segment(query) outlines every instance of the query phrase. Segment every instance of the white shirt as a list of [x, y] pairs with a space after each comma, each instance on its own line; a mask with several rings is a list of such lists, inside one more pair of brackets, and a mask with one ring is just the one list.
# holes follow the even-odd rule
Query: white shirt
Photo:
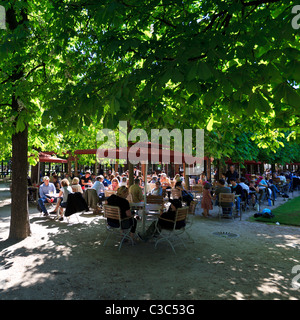
[[79, 192], [83, 194], [83, 191], [81, 185], [77, 184], [76, 185], [72, 185], [71, 187], [74, 192]]
[[97, 193], [98, 197], [100, 193], [104, 193], [105, 188], [102, 182], [98, 181], [97, 181], [93, 184], [92, 189], [95, 189]]
[[60, 190], [63, 194], [63, 201], [61, 202], [67, 202], [68, 195], [71, 193], [73, 193], [72, 190], [71, 186], [64, 186], [66, 187], [62, 187]]
[[247, 185], [243, 182], [242, 182], [238, 184], [240, 185], [240, 186], [249, 193], [249, 186]]
[[281, 179], [280, 180], [284, 183], [286, 182], [286, 177], [284, 176], [279, 176], [277, 177]]

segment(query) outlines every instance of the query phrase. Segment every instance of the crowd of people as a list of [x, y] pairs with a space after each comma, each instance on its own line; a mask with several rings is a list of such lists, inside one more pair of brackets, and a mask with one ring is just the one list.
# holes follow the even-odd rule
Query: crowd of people
[[[141, 204], [144, 200], [144, 179], [140, 171], [135, 171], [133, 185], [129, 186], [129, 172], [127, 171], [121, 174], [117, 172], [95, 176], [90, 170], [87, 170], [78, 177], [71, 178], [68, 174], [61, 174], [60, 179], [55, 171], [50, 176], [45, 176], [39, 188], [38, 210], [46, 216], [52, 213], [59, 215], [59, 220], [63, 220], [63, 209], [66, 208], [67, 202], [68, 194], [78, 192], [83, 195], [88, 189], [94, 189], [99, 199], [100, 204], [105, 200], [109, 204], [120, 205], [122, 214], [124, 217], [129, 215], [129, 208], [127, 203]], [[214, 205], [219, 205], [219, 193], [233, 193], [237, 195], [235, 203], [236, 211], [238, 215], [241, 209], [241, 203], [254, 207], [258, 203], [262, 201], [264, 196], [268, 200], [272, 194], [275, 201], [278, 194], [282, 194], [274, 180], [280, 180], [282, 185], [287, 185], [287, 181], [293, 181], [292, 178], [299, 179], [299, 174], [293, 173], [284, 174], [267, 172], [261, 175], [259, 174], [254, 175], [246, 174], [242, 177], [240, 177], [233, 164], [222, 178], [211, 183], [206, 177], [204, 173], [199, 176], [194, 178], [193, 183], [203, 185], [203, 190], [201, 203], [202, 213], [204, 217], [209, 217]], [[147, 183], [152, 187], [145, 192], [148, 194], [168, 197], [169, 202], [173, 201], [171, 194], [172, 189], [178, 189], [181, 193], [180, 201], [184, 202], [188, 207], [193, 200], [193, 196], [190, 191], [185, 189], [185, 184], [184, 177], [177, 173], [172, 179], [163, 172], [159, 174], [154, 173], [147, 179]], [[49, 213], [45, 204], [52, 203], [56, 204], [55, 209]], [[105, 196], [105, 190], [115, 191], [115, 194], [108, 197]], [[233, 207], [223, 209], [226, 214], [232, 214]], [[132, 230], [134, 234], [136, 226], [136, 220], [133, 215]], [[179, 203], [175, 203], [173, 207], [179, 207]], [[56, 193], [58, 197], [50, 196]]]
[[[228, 171], [223, 175], [221, 179], [217, 181], [215, 191], [213, 195], [213, 201], [214, 199], [219, 206], [218, 197], [219, 193], [233, 193], [238, 196], [235, 200], [236, 212], [240, 215], [241, 205], [242, 201], [245, 207], [249, 206], [257, 209], [262, 201], [264, 199], [268, 200], [268, 204], [272, 206], [272, 201], [276, 201], [278, 193], [284, 197], [288, 197], [287, 191], [292, 191], [298, 187], [300, 179], [299, 173], [284, 172], [272, 173], [269, 170], [262, 174], [245, 174], [245, 176], [240, 177], [233, 164], [231, 165]], [[222, 213], [232, 214], [232, 206], [229, 210], [226, 206]]]

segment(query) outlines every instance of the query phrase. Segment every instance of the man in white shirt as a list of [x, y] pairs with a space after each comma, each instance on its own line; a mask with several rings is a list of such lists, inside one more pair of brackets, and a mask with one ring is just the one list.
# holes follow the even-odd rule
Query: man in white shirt
[[282, 173], [277, 177], [281, 179], [280, 180], [284, 185], [286, 182], [286, 178]]
[[104, 177], [101, 175], [96, 177], [96, 181], [95, 182], [91, 188], [96, 190], [97, 194], [100, 197], [98, 198], [103, 198], [104, 196], [104, 192], [105, 188], [103, 183]]
[[248, 195], [249, 193], [249, 187], [246, 183], [245, 185], [246, 178], [242, 177], [240, 179], [240, 183], [239, 184], [243, 189], [247, 191]]

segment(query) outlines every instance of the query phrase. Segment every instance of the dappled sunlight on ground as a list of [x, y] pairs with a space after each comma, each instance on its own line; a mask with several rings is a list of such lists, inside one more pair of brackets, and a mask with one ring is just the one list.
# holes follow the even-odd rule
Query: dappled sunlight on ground
[[[194, 217], [192, 226], [189, 230], [194, 242], [186, 238], [187, 249], [177, 246], [175, 255], [167, 243], [162, 243], [155, 250], [153, 241], [139, 242], [134, 246], [125, 243], [119, 253], [117, 240], [113, 239], [103, 248], [106, 236], [105, 221], [102, 216], [95, 216], [89, 213], [78, 214], [79, 224], [75, 216], [71, 217], [70, 223], [50, 220], [41, 217], [34, 206], [30, 206], [30, 219], [32, 235], [19, 243], [7, 240], [9, 228], [9, 214], [5, 211], [0, 210], [1, 227], [0, 232], [0, 299], [80, 299], [147, 300], [164, 299], [181, 300], [224, 299], [236, 300], [259, 299], [278, 299], [291, 300], [300, 298], [300, 290], [293, 289], [291, 283], [294, 276], [291, 269], [300, 263], [299, 249], [300, 245], [299, 228], [253, 223], [246, 220], [224, 221]], [[215, 231], [223, 231], [238, 234], [237, 238], [227, 238], [215, 236]], [[141, 228], [140, 220], [137, 228]]]

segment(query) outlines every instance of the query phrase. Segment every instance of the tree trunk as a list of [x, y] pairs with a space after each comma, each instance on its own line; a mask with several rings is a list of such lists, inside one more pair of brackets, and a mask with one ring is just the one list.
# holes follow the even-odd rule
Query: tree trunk
[[271, 168], [272, 174], [275, 173], [276, 173], [276, 168], [275, 164], [271, 164]]
[[11, 218], [9, 238], [12, 239], [21, 240], [26, 238], [31, 234], [29, 220], [28, 206], [27, 189], [27, 167], [28, 159], [27, 155], [28, 145], [28, 128], [26, 127], [24, 131], [20, 132], [14, 134], [12, 138], [12, 195], [11, 214]]
[[31, 180], [32, 184], [39, 184], [40, 180], [40, 162], [38, 162], [35, 166], [31, 166]]
[[[24, 239], [31, 234], [29, 221], [28, 200], [27, 192], [28, 188], [27, 178], [28, 160], [27, 151], [28, 153], [28, 127], [26, 123], [26, 127], [23, 131], [14, 133], [12, 137], [12, 193], [11, 216], [9, 239], [21, 240]], [[20, 13], [21, 19], [17, 19], [16, 9], [13, 6], [7, 10], [7, 22], [9, 26], [9, 29], [13, 31], [19, 27], [27, 28], [23, 24], [28, 22], [28, 19], [25, 7], [21, 9]], [[11, 78], [13, 90], [12, 97], [12, 109], [17, 113], [21, 112], [17, 99], [15, 86], [16, 82], [24, 77], [24, 64], [15, 65]], [[17, 123], [17, 119], [15, 120], [15, 127]]]
[[[129, 186], [133, 185], [134, 181], [134, 165], [129, 161], [128, 156], [128, 152], [127, 155], [127, 160], [129, 175], [129, 179], [128, 186], [131, 187]], [[127, 132], [127, 148], [128, 146], [128, 138], [130, 133], [132, 129], [132, 127], [129, 123], [127, 129], [128, 134]]]
[[129, 188], [132, 184], [133, 186], [134, 178], [134, 168], [133, 164], [130, 163], [128, 159], [129, 164], [128, 162], [129, 177]]

